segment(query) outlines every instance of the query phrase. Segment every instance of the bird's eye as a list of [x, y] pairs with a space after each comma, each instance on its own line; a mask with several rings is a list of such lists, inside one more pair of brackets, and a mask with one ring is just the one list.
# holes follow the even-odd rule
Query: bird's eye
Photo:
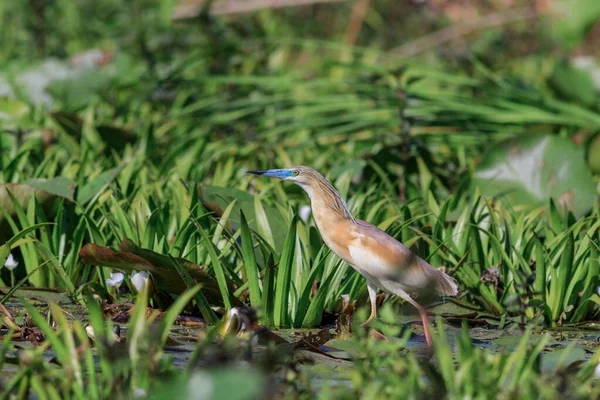
[[298, 170], [294, 170], [293, 173], [296, 177], [297, 176], [299, 175], [299, 171]]

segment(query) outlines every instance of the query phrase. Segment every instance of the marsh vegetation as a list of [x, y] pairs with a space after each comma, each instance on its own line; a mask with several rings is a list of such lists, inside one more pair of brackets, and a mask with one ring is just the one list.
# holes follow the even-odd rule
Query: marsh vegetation
[[[456, 2], [434, 1], [331, 1], [288, 7], [241, 9], [237, 1], [194, 2], [162, 0], [31, 1], [0, 4], [0, 248], [1, 398], [156, 398], [256, 399], [261, 398], [384, 399], [457, 398], [599, 398], [600, 317], [600, 121], [597, 43], [600, 8], [593, 0], [555, 1], [555, 8], [523, 1]], [[286, 168], [304, 164], [322, 172], [342, 194], [352, 214], [377, 226], [459, 281], [459, 296], [432, 300], [429, 310], [434, 327], [432, 350], [425, 347], [419, 316], [399, 298], [380, 293], [381, 314], [368, 330], [359, 326], [369, 315], [366, 281], [325, 246], [309, 212], [307, 196], [297, 187], [245, 175], [251, 169]]]

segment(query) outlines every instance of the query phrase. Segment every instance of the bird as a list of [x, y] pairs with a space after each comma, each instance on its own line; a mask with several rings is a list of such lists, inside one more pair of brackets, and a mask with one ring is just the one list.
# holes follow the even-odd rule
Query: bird
[[377, 316], [376, 296], [378, 288], [401, 298], [416, 308], [422, 320], [427, 346], [431, 348], [432, 342], [425, 309], [408, 294], [421, 293], [431, 289], [443, 295], [454, 296], [458, 294], [458, 286], [453, 278], [432, 266], [400, 242], [373, 224], [353, 217], [341, 195], [323, 175], [308, 166], [297, 166], [287, 169], [249, 170], [245, 173], [293, 182], [304, 190], [310, 199], [313, 218], [324, 242], [332, 251], [366, 279], [371, 309], [370, 317], [360, 326], [367, 327]]

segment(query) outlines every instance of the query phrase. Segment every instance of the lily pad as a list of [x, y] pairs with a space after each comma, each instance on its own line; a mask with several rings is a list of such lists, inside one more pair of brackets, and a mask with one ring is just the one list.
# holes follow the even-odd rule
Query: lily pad
[[561, 208], [565, 207], [579, 217], [591, 209], [596, 198], [596, 191], [591, 172], [586, 164], [584, 150], [568, 140], [557, 136], [547, 135], [531, 135], [505, 141], [498, 146], [494, 146], [486, 155], [474, 174], [474, 184], [479, 187], [483, 194], [489, 196], [500, 196], [513, 206], [537, 207], [547, 205], [551, 197]]
[[578, 101], [587, 106], [591, 106], [595, 103], [597, 96], [597, 91], [590, 71], [577, 67], [565, 60], [555, 63], [553, 72], [549, 82], [556, 91], [562, 96], [573, 100]]
[[593, 0], [555, 0], [548, 2], [550, 6], [548, 15], [549, 21], [546, 23], [548, 34], [568, 47], [574, 47], [582, 40], [600, 16], [600, 2]]
[[588, 146], [587, 155], [588, 162], [592, 170], [596, 173], [600, 173], [600, 134], [596, 134], [590, 141]]
[[[502, 349], [509, 351], [513, 351], [518, 348], [523, 338], [521, 335], [505, 335], [491, 342], [495, 345]], [[542, 334], [532, 334], [529, 338], [529, 344], [534, 345], [540, 341], [543, 336]], [[559, 342], [554, 339], [552, 339], [548, 342], [548, 346], [553, 345], [559, 345]]]
[[325, 344], [325, 349], [329, 352], [340, 358], [351, 358], [352, 356], [356, 357], [360, 355], [362, 350], [359, 345], [356, 341], [350, 340], [333, 339]]
[[[42, 304], [55, 303], [61, 305], [71, 305], [76, 304], [67, 294], [59, 292], [55, 290], [43, 288], [21, 288], [12, 293], [12, 298], [18, 299], [23, 298], [29, 301], [34, 300]], [[8, 287], [0, 287], [0, 296], [2, 296], [9, 292], [12, 288]], [[14, 305], [20, 305], [20, 302], [16, 301]]]
[[583, 348], [578, 347], [568, 348], [562, 348], [542, 355], [541, 359], [542, 361], [541, 369], [544, 371], [550, 371], [555, 369], [558, 367], [563, 367], [578, 361], [583, 361], [591, 358], [586, 353]]

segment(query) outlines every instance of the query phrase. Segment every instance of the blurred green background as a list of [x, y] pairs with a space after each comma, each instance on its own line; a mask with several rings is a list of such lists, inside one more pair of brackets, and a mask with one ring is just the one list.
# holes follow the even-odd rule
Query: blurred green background
[[[6, 170], [23, 135], [35, 133], [44, 147], [58, 140], [61, 130], [79, 137], [85, 113], [99, 128], [95, 144], [121, 150], [152, 128], [154, 145], [186, 150], [177, 157], [199, 157], [190, 150], [206, 139], [212, 161], [195, 165], [193, 171], [180, 171], [183, 178], [195, 179], [216, 167], [215, 162], [233, 157], [241, 162], [258, 153], [274, 165], [289, 166], [300, 163], [331, 169], [359, 160], [377, 163], [388, 176], [404, 179], [404, 172], [415, 172], [417, 153], [450, 191], [457, 186], [460, 175], [468, 170], [485, 195], [503, 195], [516, 205], [545, 204], [550, 197], [579, 216], [589, 211], [597, 196], [600, 151], [598, 101], [600, 73], [597, 62], [600, 5], [594, 0], [384, 1], [303, 0], [201, 1], [167, 0], [123, 2], [117, 1], [32, 0], [0, 5], [0, 122], [12, 135], [2, 135], [0, 165]], [[331, 146], [346, 156], [324, 158], [320, 148]], [[508, 148], [519, 149], [518, 160], [508, 160]], [[4, 173], [3, 181], [16, 183], [18, 174]], [[500, 147], [490, 145], [504, 141]]]
[[[246, 304], [259, 309], [258, 322], [270, 328], [335, 328], [338, 342], [357, 340], [350, 399], [367, 390], [396, 399], [416, 391], [432, 397], [492, 397], [501, 392], [512, 399], [521, 389], [533, 398], [563, 398], [565, 392], [588, 396], [600, 354], [590, 363], [578, 364], [597, 349], [597, 322], [600, 311], [600, 211], [598, 201], [600, 189], [600, 0], [136, 0], [28, 0], [0, 2], [0, 286], [50, 288], [86, 311], [93, 307], [92, 323], [98, 333], [106, 323], [95, 300], [105, 306], [138, 296], [128, 274], [144, 268], [153, 275], [150, 305], [166, 310], [186, 288], [204, 282], [186, 311], [211, 323], [227, 317], [224, 309]], [[446, 317], [432, 364], [400, 353], [406, 343], [390, 343], [383, 358], [361, 329], [348, 336], [353, 303], [359, 310], [368, 305], [365, 281], [325, 247], [307, 210], [308, 198], [297, 186], [245, 176], [246, 170], [289, 167], [306, 164], [322, 172], [342, 194], [354, 216], [376, 224], [458, 280], [460, 295], [431, 311]], [[39, 393], [81, 394], [97, 388], [96, 398], [122, 392], [129, 399], [138, 387], [149, 391], [162, 372], [180, 376], [162, 356], [163, 341], [148, 339], [153, 352], [138, 351], [136, 339], [126, 342], [129, 352], [117, 349], [120, 358], [100, 352], [104, 376], [68, 383], [53, 366], [14, 359], [24, 370], [9, 386], [26, 394], [31, 383]], [[526, 326], [563, 333], [562, 328], [587, 330], [569, 366], [545, 376], [538, 360], [550, 337], [533, 336], [536, 351], [530, 352], [528, 333], [512, 353], [493, 354], [470, 342], [482, 324], [496, 335], [522, 335]], [[401, 301], [388, 297], [383, 325], [403, 327]], [[203, 360], [202, 347], [222, 352], [211, 340], [199, 341], [182, 383]], [[442, 332], [465, 322], [459, 352]], [[57, 350], [62, 340], [40, 314], [37, 322]], [[294, 393], [301, 391], [302, 374], [288, 379]], [[70, 351], [57, 352], [60, 360], [76, 360], [74, 344]], [[127, 274], [116, 287], [108, 275], [120, 271]], [[92, 351], [88, 350], [86, 371], [94, 371]], [[137, 326], [136, 335], [149, 335], [145, 326]], [[13, 291], [6, 291], [0, 303], [7, 302]], [[72, 335], [65, 328], [65, 341], [72, 344]], [[172, 325], [162, 326], [165, 341]]]

